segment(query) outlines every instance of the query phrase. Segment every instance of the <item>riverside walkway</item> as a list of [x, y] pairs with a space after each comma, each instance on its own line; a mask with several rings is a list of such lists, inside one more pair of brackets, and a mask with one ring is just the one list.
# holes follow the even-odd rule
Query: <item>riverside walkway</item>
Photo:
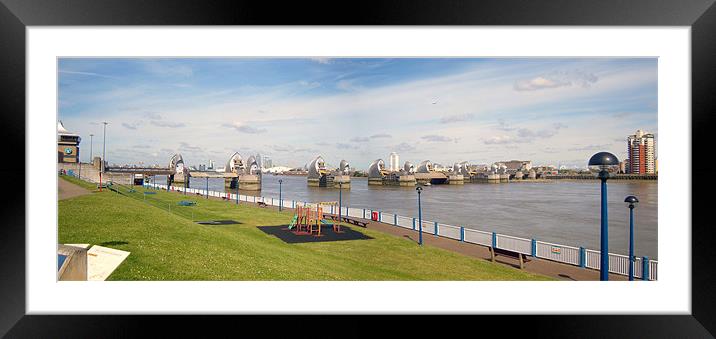
[[62, 200], [71, 198], [91, 193], [91, 191], [62, 179], [58, 178], [58, 200]]
[[[572, 281], [599, 281], [599, 271], [537, 258], [529, 256], [523, 267], [525, 271], [555, 278], [559, 280]], [[437, 236], [423, 232], [423, 243], [428, 246], [436, 247], [487, 261], [491, 260], [489, 248], [484, 246]], [[417, 243], [418, 232], [389, 224], [366, 219], [351, 217], [366, 223], [366, 228], [404, 238]], [[502, 256], [496, 256], [495, 263], [519, 268], [519, 263], [516, 259], [506, 258]], [[626, 281], [628, 277], [610, 273], [609, 280]], [[263, 208], [279, 211], [277, 206], [269, 205]], [[255, 205], [258, 209], [258, 203], [243, 201], [239, 203]], [[226, 200], [218, 197], [208, 197], [213, 200]], [[293, 210], [292, 208], [283, 206], [283, 210]], [[173, 191], [177, 194], [182, 194], [181, 192]]]

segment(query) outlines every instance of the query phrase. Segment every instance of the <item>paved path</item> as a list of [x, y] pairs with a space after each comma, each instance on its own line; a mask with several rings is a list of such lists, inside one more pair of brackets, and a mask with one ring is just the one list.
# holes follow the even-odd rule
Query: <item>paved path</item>
[[[591, 281], [599, 280], [599, 271], [581, 268], [576, 266], [541, 259], [528, 256], [529, 261], [524, 263], [524, 268], [526, 271], [552, 277], [561, 280]], [[437, 247], [470, 256], [489, 261], [491, 260], [491, 255], [488, 247], [437, 236], [423, 232], [423, 243], [426, 245]], [[408, 239], [417, 243], [419, 235], [418, 232], [413, 230], [368, 220], [362, 220], [368, 222], [367, 228], [379, 231]], [[498, 263], [514, 267], [519, 268], [519, 260], [498, 255], [495, 260]], [[610, 274], [610, 280], [626, 280], [626, 277], [620, 275]]]
[[91, 193], [92, 192], [82, 187], [67, 181], [61, 178], [58, 178], [58, 200], [62, 200], [71, 198]]
[[[590, 269], [581, 268], [576, 266], [527, 256], [529, 261], [524, 263], [524, 270], [530, 272], [552, 277], [559, 280], [574, 281], [599, 281], [599, 271]], [[425, 245], [433, 246], [465, 255], [489, 261], [491, 260], [490, 252], [488, 247], [437, 236], [423, 232], [423, 241]], [[350, 217], [366, 222], [366, 228], [404, 238], [417, 243], [418, 239], [418, 232], [413, 230], [388, 224], [365, 219]], [[519, 260], [502, 256], [497, 256], [495, 260], [497, 263], [514, 267], [519, 268]], [[626, 276], [610, 274], [608, 279], [623, 281], [627, 280]], [[278, 207], [268, 205], [266, 209], [278, 210]], [[258, 205], [251, 202], [240, 201], [241, 204], [247, 204]], [[226, 200], [220, 198], [210, 197], [210, 199], [219, 200]], [[291, 210], [291, 208], [284, 207], [283, 210]], [[358, 226], [351, 225], [352, 228], [358, 229]]]

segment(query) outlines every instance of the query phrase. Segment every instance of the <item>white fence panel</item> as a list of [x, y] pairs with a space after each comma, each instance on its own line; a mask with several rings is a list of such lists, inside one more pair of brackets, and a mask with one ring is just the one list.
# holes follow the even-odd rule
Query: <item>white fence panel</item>
[[649, 280], [657, 280], [657, 272], [658, 262], [656, 261], [649, 261]]
[[394, 225], [396, 220], [395, 218], [395, 214], [388, 213], [384, 212], [381, 212], [381, 222], [392, 225]]
[[[432, 234], [434, 234], [435, 230], [435, 223], [431, 221], [422, 220], [422, 232]], [[416, 219], [416, 230], [418, 226], [417, 224], [418, 222]]]
[[628, 256], [611, 253], [609, 253], [609, 272], [624, 275], [628, 275], [629, 269], [629, 258]]
[[380, 217], [379, 218], [380, 222], [385, 223], [392, 224], [393, 222], [393, 215], [385, 212], [379, 212]]
[[596, 269], [600, 269], [600, 251], [593, 251], [595, 250], [586, 249], [585, 252], [586, 259], [585, 260], [585, 266], [589, 268]]
[[398, 216], [398, 226], [405, 228], [412, 229], [413, 227], [413, 223], [412, 218], [402, 216]]
[[362, 209], [354, 208], [349, 208], [348, 212], [348, 216], [358, 218], [362, 218]]
[[516, 252], [526, 254], [531, 254], [531, 240], [527, 239], [497, 234], [497, 242], [496, 247], [502, 249], [510, 250]]
[[492, 233], [488, 232], [471, 229], [465, 228], [464, 241], [467, 242], [478, 244], [486, 246], [492, 246]]
[[438, 226], [438, 235], [449, 238], [460, 240], [461, 236], [461, 234], [460, 227], [439, 223]]
[[634, 274], [635, 278], [642, 278], [643, 276], [643, 261], [641, 257], [636, 257], [634, 260]]
[[579, 248], [538, 241], [536, 243], [536, 256], [540, 258], [576, 265], [580, 265], [580, 257]]

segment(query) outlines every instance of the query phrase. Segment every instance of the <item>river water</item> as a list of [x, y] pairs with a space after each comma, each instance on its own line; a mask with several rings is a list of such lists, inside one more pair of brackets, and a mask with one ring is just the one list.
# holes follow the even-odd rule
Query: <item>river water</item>
[[[598, 250], [600, 239], [600, 186], [598, 180], [553, 180], [545, 182], [517, 182], [493, 184], [435, 185], [425, 187], [421, 196], [423, 219], [457, 226], [556, 243], [561, 245], [578, 246]], [[629, 210], [623, 201], [627, 195], [636, 195], [640, 202], [635, 210], [635, 255], [658, 259], [657, 242], [657, 191], [658, 185], [656, 181], [629, 181], [613, 180], [608, 183], [610, 253], [628, 254], [628, 238]], [[358, 208], [369, 208], [410, 217], [417, 217], [417, 194], [413, 187], [367, 186], [367, 178], [351, 178], [351, 189], [342, 191], [343, 205]], [[245, 195], [257, 195], [279, 198], [279, 179], [283, 179], [282, 192], [284, 199], [310, 202], [329, 201], [339, 201], [339, 189], [307, 187], [306, 176], [264, 175], [261, 192], [240, 191]], [[224, 191], [224, 179], [209, 179], [209, 190]], [[206, 189], [206, 179], [194, 179], [190, 183], [191, 188]], [[156, 176], [157, 183], [166, 184], [165, 177]]]

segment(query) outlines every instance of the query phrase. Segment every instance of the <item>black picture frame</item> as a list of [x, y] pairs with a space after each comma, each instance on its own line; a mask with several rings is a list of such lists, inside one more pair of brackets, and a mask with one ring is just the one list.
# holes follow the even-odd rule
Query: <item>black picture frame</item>
[[[29, 155], [25, 153], [25, 68], [26, 26], [67, 25], [330, 25], [474, 25], [691, 26], [692, 108], [692, 155], [711, 155], [707, 130], [716, 107], [716, 38], [716, 7], [713, 0], [599, 0], [559, 0], [417, 1], [309, 2], [227, 1], [223, 2], [111, 0], [0, 0], [0, 85], [0, 104], [6, 140], [14, 151], [13, 163], [0, 166], [8, 200], [3, 205], [3, 221], [0, 225], [0, 333], [13, 337], [103, 337], [132, 336], [145, 332], [148, 327], [161, 327], [163, 336], [191, 335], [190, 324], [202, 319], [204, 327], [197, 332], [207, 336], [225, 329], [236, 331], [237, 320], [234, 316], [192, 318], [190, 322], [185, 316], [117, 316], [25, 315], [25, 203], [25, 187], [27, 180], [23, 166]], [[692, 186], [692, 268], [692, 312], [688, 315], [580, 315], [475, 317], [471, 319], [443, 318], [442, 323], [470, 322], [470, 327], [454, 326], [443, 327], [448, 331], [488, 326], [498, 321], [510, 323], [510, 334], [567, 337], [712, 337], [716, 332], [716, 322], [713, 260], [716, 256], [711, 222], [704, 217], [711, 181]], [[374, 317], [360, 321], [322, 317], [320, 327], [343, 327], [350, 329], [350, 335], [374, 335], [370, 328], [377, 324]], [[387, 330], [404, 334], [424, 333], [425, 327], [441, 326], [413, 318], [404, 320], [421, 326], [395, 326]], [[313, 328], [270, 325], [272, 335], [305, 331], [320, 333]], [[709, 166], [685, 165], [695, 179], [708, 176]], [[268, 320], [271, 324], [286, 324], [298, 321], [310, 324], [312, 320], [284, 317]], [[255, 318], [242, 318], [243, 324], [258, 324]], [[684, 225], [667, 225], [687, 229]], [[666, 259], [661, 264], [670, 265]]]

